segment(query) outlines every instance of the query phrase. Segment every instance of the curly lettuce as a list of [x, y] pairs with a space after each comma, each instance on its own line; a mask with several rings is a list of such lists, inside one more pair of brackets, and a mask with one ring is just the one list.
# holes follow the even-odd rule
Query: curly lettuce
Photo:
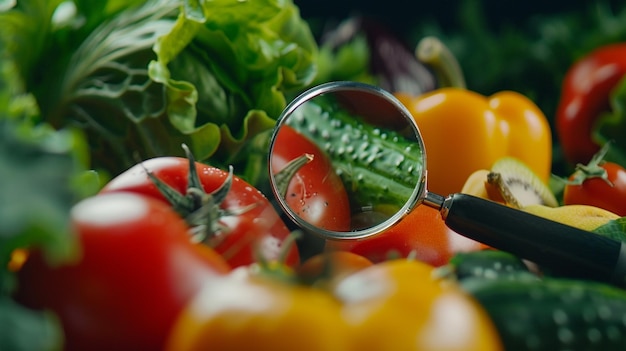
[[274, 120], [286, 104], [286, 94], [302, 88], [312, 81], [316, 71], [314, 60], [317, 50], [313, 36], [295, 4], [287, 0], [267, 0], [245, 1], [229, 0], [197, 1], [187, 0], [109, 1], [65, 0], [25, 0], [8, 10], [0, 11], [1, 31], [0, 39], [8, 43], [27, 43], [31, 45], [13, 45], [10, 50], [28, 91], [34, 95], [41, 110], [41, 118], [55, 127], [80, 126], [88, 136], [93, 167], [115, 175], [142, 159], [166, 155], [183, 155], [181, 144], [188, 144], [198, 160], [219, 163], [236, 159], [238, 153], [252, 138], [273, 126]]
[[[212, 135], [212, 139], [203, 139], [203, 145], [220, 149], [215, 158], [218, 162], [233, 162], [237, 157], [238, 151], [254, 137], [273, 126], [275, 120], [286, 105], [286, 94], [301, 89], [312, 81], [316, 73], [314, 61], [317, 53], [317, 46], [308, 25], [299, 15], [298, 8], [289, 1], [265, 0], [249, 1], [216, 0], [191, 4], [187, 2], [171, 31], [158, 39], [154, 47], [158, 59], [151, 62], [149, 71], [152, 79], [165, 85], [168, 102], [168, 114], [179, 130], [190, 132], [199, 126], [219, 128], [221, 133]], [[248, 178], [253, 177], [254, 171], [248, 171]]]

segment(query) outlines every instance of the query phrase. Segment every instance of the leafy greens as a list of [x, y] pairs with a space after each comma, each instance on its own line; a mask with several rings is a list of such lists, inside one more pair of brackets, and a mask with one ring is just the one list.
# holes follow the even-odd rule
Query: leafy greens
[[182, 154], [181, 143], [189, 145], [198, 160], [218, 159], [229, 160], [252, 138], [273, 126], [274, 120], [286, 104], [286, 93], [301, 88], [312, 81], [315, 71], [314, 59], [317, 49], [311, 33], [292, 2], [280, 0], [239, 1], [229, 0], [202, 1], [132, 0], [25, 0], [0, 2], [0, 162], [0, 346], [12, 350], [61, 350], [64, 336], [58, 321], [52, 313], [26, 309], [11, 298], [16, 285], [14, 273], [15, 253], [25, 249], [42, 249], [52, 264], [78, 257], [80, 252], [69, 222], [69, 211], [78, 200], [97, 191], [103, 179], [90, 169], [101, 170], [113, 175], [131, 166], [138, 158]]
[[7, 49], [0, 40], [0, 131], [0, 219], [0, 307], [0, 346], [9, 350], [59, 350], [62, 343], [62, 332], [55, 316], [50, 313], [30, 310], [16, 303], [10, 296], [16, 285], [14, 273], [14, 253], [18, 250], [37, 248], [44, 251], [51, 264], [71, 259], [79, 253], [69, 222], [69, 212], [74, 203], [96, 187], [88, 188], [79, 180], [90, 173], [85, 173], [89, 157], [87, 145], [82, 133], [75, 129], [56, 130], [46, 123], [36, 123], [40, 116], [35, 98], [24, 90], [17, 73], [16, 64], [6, 55]]
[[15, 7], [0, 14], [3, 27], [0, 38], [7, 43], [28, 43], [32, 45], [12, 45], [10, 52], [19, 65], [18, 69], [28, 91], [33, 93], [41, 110], [42, 119], [57, 128], [73, 125], [83, 128], [89, 137], [93, 167], [116, 175], [141, 159], [165, 155], [182, 155], [181, 143], [187, 143], [198, 160], [229, 161], [250, 138], [272, 127], [275, 119], [286, 104], [285, 93], [302, 88], [312, 81], [315, 74], [316, 43], [306, 22], [300, 18], [298, 9], [291, 1], [279, 0], [236, 1], [232, 0], [196, 1], [186, 0], [110, 1], [94, 2], [85, 0], [67, 1], [26, 0], [18, 2]]

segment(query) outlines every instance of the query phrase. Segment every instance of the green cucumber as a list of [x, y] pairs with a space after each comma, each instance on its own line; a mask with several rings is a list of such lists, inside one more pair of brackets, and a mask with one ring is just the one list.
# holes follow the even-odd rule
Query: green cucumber
[[287, 123], [302, 134], [316, 143], [328, 154], [336, 171], [342, 179], [354, 202], [364, 207], [371, 205], [390, 205], [397, 210], [405, 204], [422, 178], [422, 151], [417, 142], [411, 141], [397, 132], [386, 130], [361, 122], [358, 117], [338, 108], [334, 102], [322, 96], [305, 103], [297, 109]]
[[510, 253], [504, 251], [491, 249], [485, 249], [476, 251], [464, 252], [458, 252], [452, 257], [447, 265], [443, 266], [440, 270], [446, 277], [454, 279], [461, 282], [468, 278], [473, 278], [494, 279], [505, 278], [516, 279], [527, 275], [535, 277], [534, 273], [532, 273], [522, 259]]
[[552, 277], [541, 277], [530, 271], [524, 261], [516, 256], [504, 251], [488, 249], [484, 250], [455, 254], [447, 265], [438, 268], [441, 277], [455, 279], [462, 289], [471, 295], [481, 304], [492, 320], [500, 335], [505, 351], [574, 351], [581, 350], [591, 351], [626, 350], [626, 290], [607, 284], [589, 281]]
[[559, 278], [527, 279], [488, 279], [472, 277], [462, 281], [462, 288], [476, 298], [490, 316], [500, 335], [505, 351], [571, 351], [582, 350], [591, 351], [626, 350], [626, 291], [614, 286], [597, 282]]

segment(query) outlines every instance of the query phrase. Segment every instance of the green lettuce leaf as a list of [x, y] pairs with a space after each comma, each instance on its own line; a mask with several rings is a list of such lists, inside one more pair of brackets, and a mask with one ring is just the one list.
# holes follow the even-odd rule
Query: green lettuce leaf
[[187, 134], [183, 133], [172, 124], [167, 114], [167, 104], [162, 85], [151, 80], [148, 74], [148, 64], [154, 57], [152, 47], [159, 36], [170, 31], [180, 4], [169, 1], [149, 1], [140, 6], [126, 8], [95, 27], [72, 52], [64, 66], [59, 69], [62, 74], [49, 80], [57, 93], [50, 98], [49, 84], [38, 93], [44, 118], [58, 128], [68, 125], [78, 125], [87, 132], [95, 169], [103, 169], [116, 174], [136, 163], [137, 159], [181, 153], [180, 144], [203, 145], [192, 141], [210, 137], [217, 132], [206, 128], [199, 128]]
[[601, 226], [592, 231], [596, 233], [622, 242], [626, 242], [626, 217], [623, 217], [613, 220], [612, 220]]
[[0, 12], [0, 22], [2, 25], [0, 28], [0, 39], [3, 43], [3, 49], [16, 63], [20, 63], [15, 67], [20, 71], [20, 76], [24, 77], [37, 70], [39, 63], [47, 45], [47, 41], [49, 37], [49, 33], [53, 31], [53, 24], [52, 20], [55, 10], [62, 0], [31, 0], [27, 1], [19, 1], [12, 7], [7, 8]]
[[89, 162], [87, 144], [81, 131], [69, 129], [57, 131], [44, 123], [36, 123], [39, 116], [39, 109], [34, 96], [25, 91], [25, 86], [19, 76], [16, 66], [7, 53], [4, 41], [0, 41], [0, 177], [0, 241], [0, 293], [5, 293], [11, 290], [12, 284], [10, 273], [5, 270], [14, 249], [37, 246], [44, 249], [51, 259], [60, 260], [72, 255], [76, 249], [69, 225], [69, 210], [80, 197], [87, 194], [86, 188], [81, 188], [78, 181], [83, 175]]
[[376, 78], [369, 72], [370, 60], [370, 49], [365, 35], [357, 35], [356, 37], [338, 47], [332, 47], [331, 45], [322, 43], [319, 49], [318, 60], [318, 73], [313, 84], [318, 84], [334, 80], [348, 80], [359, 81], [371, 84], [377, 84]]
[[16, 285], [15, 274], [8, 267], [15, 249], [37, 248], [45, 253], [51, 265], [72, 259], [80, 252], [69, 222], [70, 208], [81, 198], [91, 194], [99, 187], [83, 187], [94, 180], [94, 173], [86, 171], [89, 158], [87, 144], [81, 132], [75, 129], [56, 130], [44, 123], [39, 123], [39, 108], [33, 95], [25, 91], [24, 82], [20, 79], [17, 67], [8, 54], [4, 41], [0, 40], [0, 177], [0, 253], [0, 345], [6, 350], [61, 350], [63, 334], [58, 320], [50, 313], [30, 310], [13, 301], [10, 296]]
[[41, 111], [41, 120], [58, 129], [75, 125], [83, 129], [89, 141], [93, 168], [114, 175], [130, 167], [140, 159], [169, 155], [183, 156], [182, 143], [187, 144], [198, 160], [224, 165], [228, 160], [241, 158], [236, 154], [256, 135], [272, 127], [275, 119], [286, 105], [286, 93], [300, 89], [312, 81], [315, 74], [316, 43], [306, 22], [300, 17], [298, 8], [290, 1], [261, 0], [244, 2], [231, 0], [201, 1], [168, 0], [128, 1], [114, 0], [95, 2], [86, 0], [64, 1], [25, 0], [11, 9], [0, 13], [0, 39], [7, 43], [28, 43], [33, 45], [11, 45], [9, 53], [14, 58], [27, 91], [33, 94]]
[[[286, 96], [291, 92], [300, 90], [312, 81], [316, 73], [315, 59], [317, 52], [317, 46], [307, 23], [300, 18], [298, 9], [292, 2], [271, 0], [247, 1], [216, 0], [209, 2], [186, 2], [171, 31], [157, 41], [154, 47], [158, 59], [150, 63], [150, 75], [153, 80], [165, 85], [168, 102], [168, 114], [173, 124], [180, 130], [187, 133], [200, 126], [213, 126], [220, 129], [221, 133], [203, 141], [220, 151], [213, 158], [218, 164], [231, 162], [241, 157], [237, 154], [257, 135], [273, 126], [274, 122], [286, 105]], [[238, 172], [251, 175], [250, 167], [257, 167], [257, 162]], [[201, 154], [200, 159], [211, 155]]]
[[58, 319], [51, 313], [30, 310], [5, 297], [0, 296], [0, 344], [3, 350], [22, 351], [49, 351], [62, 350], [63, 334]]

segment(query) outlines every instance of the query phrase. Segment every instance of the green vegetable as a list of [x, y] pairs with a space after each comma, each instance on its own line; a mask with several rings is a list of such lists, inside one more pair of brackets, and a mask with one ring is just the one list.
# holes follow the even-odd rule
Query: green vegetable
[[[529, 271], [525, 263], [514, 255], [498, 250], [483, 250], [474, 252], [458, 253], [451, 259], [448, 265], [441, 267], [437, 270], [443, 278], [455, 280], [484, 307], [497, 328], [505, 350], [510, 351], [575, 350], [620, 350], [626, 342], [626, 325], [623, 318], [626, 313], [626, 290], [607, 284], [597, 282], [545, 276], [541, 277]], [[605, 232], [612, 232], [611, 236], [617, 238], [624, 235], [618, 227], [606, 225]]]
[[622, 242], [626, 242], [626, 217], [622, 217], [617, 219], [612, 220], [601, 226], [593, 230], [594, 233], [614, 239]]
[[518, 257], [505, 251], [489, 249], [466, 252], [458, 252], [450, 259], [449, 263], [437, 269], [439, 274], [445, 277], [454, 279], [461, 282], [470, 278], [494, 279], [507, 278], [532, 277], [533, 273], [530, 272], [526, 264]]
[[286, 103], [285, 94], [311, 82], [315, 74], [316, 44], [307, 24], [299, 16], [298, 8], [290, 1], [267, 0], [251, 1], [220, 0], [203, 2], [179, 0], [118, 1], [63, 1], [23, 0], [7, 11], [0, 12], [0, 39], [8, 44], [26, 90], [34, 95], [41, 110], [41, 118], [57, 128], [78, 124], [88, 135], [94, 168], [105, 170], [114, 175], [134, 164], [136, 160], [165, 155], [182, 155], [180, 145], [186, 143], [200, 161], [229, 162], [247, 141], [262, 131], [269, 129]]
[[28, 310], [11, 299], [11, 295], [15, 288], [16, 280], [8, 265], [15, 249], [37, 247], [45, 253], [51, 264], [72, 259], [79, 253], [69, 222], [69, 212], [74, 203], [84, 196], [91, 194], [99, 185], [92, 182], [99, 179], [91, 172], [86, 173], [88, 158], [87, 144], [82, 132], [73, 129], [55, 130], [45, 123], [39, 123], [39, 108], [33, 95], [26, 92], [15, 65], [8, 55], [8, 48], [0, 40], [0, 180], [0, 276], [0, 345], [3, 350], [61, 350], [62, 331], [56, 317], [50, 313]]
[[84, 155], [87, 149], [85, 141], [80, 133], [71, 130], [55, 131], [44, 125], [32, 127], [27, 123], [19, 124], [13, 120], [0, 117], [0, 180], [0, 224], [0, 264], [5, 266], [12, 251], [16, 248], [32, 246], [45, 246], [52, 259], [61, 259], [67, 257], [76, 249], [68, 222], [69, 209], [81, 197], [75, 186], [86, 159]]
[[[353, 196], [353, 201], [359, 204], [384, 204], [400, 208], [405, 204], [419, 182], [422, 170], [421, 158], [422, 152], [417, 143], [410, 141], [397, 132], [380, 129], [370, 124], [361, 122], [359, 116], [353, 115], [338, 107], [334, 101], [324, 95], [303, 104], [288, 121], [292, 127], [319, 145], [328, 154], [335, 169], [342, 179], [346, 187]], [[307, 116], [306, 120], [298, 116]]]
[[20, 351], [45, 351], [62, 350], [63, 336], [60, 326], [60, 323], [55, 315], [49, 312], [43, 312], [30, 310], [18, 304], [6, 297], [0, 295], [0, 344], [3, 350]]
[[626, 291], [610, 285], [588, 281], [552, 278], [536, 279], [493, 279], [471, 278], [463, 281], [463, 288], [478, 300], [489, 314], [500, 334], [504, 347], [507, 351], [578, 350], [621, 350], [626, 344], [626, 325], [623, 320], [626, 313]]
[[[626, 290], [608, 284], [591, 281], [568, 279], [547, 276], [541, 277], [529, 271], [524, 262], [509, 253], [497, 250], [483, 250], [474, 252], [458, 253], [451, 259], [448, 265], [438, 268], [437, 272], [444, 278], [456, 280], [464, 290], [474, 297], [483, 307], [491, 318], [499, 333], [505, 350], [509, 351], [602, 350], [620, 350], [626, 342], [626, 325], [623, 318], [626, 313]], [[619, 229], [607, 225], [605, 229], [619, 236]]]
[[[166, 85], [166, 94], [171, 106], [168, 112], [172, 120], [185, 123], [177, 128], [191, 130], [199, 125], [216, 128], [222, 134], [204, 138], [205, 146], [220, 147], [216, 160], [229, 163], [245, 143], [260, 132], [273, 127], [274, 121], [286, 106], [286, 93], [300, 90], [311, 82], [316, 73], [315, 61], [317, 46], [308, 26], [299, 16], [298, 8], [290, 1], [265, 0], [261, 1], [246, 1], [218, 0], [209, 2], [202, 2], [203, 7], [192, 16], [183, 12], [179, 16], [173, 28], [166, 36], [159, 38], [154, 48], [159, 59], [150, 63], [150, 75], [152, 79]], [[201, 161], [208, 150], [201, 154], [192, 149]], [[253, 172], [246, 173], [246, 178], [254, 177]], [[196, 122], [190, 117], [197, 113]]]
[[323, 43], [320, 44], [319, 53], [317, 61], [318, 67], [318, 73], [315, 79], [314, 84], [324, 83], [329, 81], [342, 80], [358, 81], [371, 84], [375, 84], [377, 79], [369, 70], [371, 49], [364, 35], [359, 35], [351, 40], [336, 47]]
[[[1, 59], [0, 67], [0, 119], [0, 215], [0, 294], [10, 292], [13, 288], [12, 275], [5, 270], [13, 249], [34, 246], [43, 248], [51, 260], [58, 261], [66, 258], [74, 253], [76, 249], [69, 225], [69, 211], [73, 204], [90, 191], [88, 177], [85, 173], [88, 162], [88, 151], [86, 141], [82, 133], [76, 129], [55, 130], [45, 123], [38, 124], [34, 122], [38, 117], [38, 107], [33, 96], [25, 92], [15, 73], [15, 66], [10, 59]], [[88, 183], [80, 183], [84, 179]]]

